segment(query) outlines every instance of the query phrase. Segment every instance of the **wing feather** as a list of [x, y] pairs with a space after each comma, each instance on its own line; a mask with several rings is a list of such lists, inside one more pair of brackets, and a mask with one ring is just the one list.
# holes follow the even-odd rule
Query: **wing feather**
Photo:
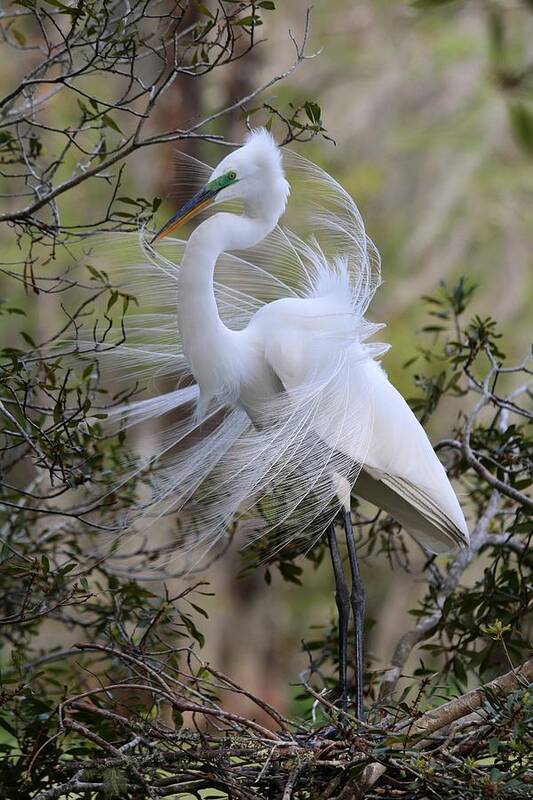
[[368, 382], [373, 385], [374, 409], [372, 438], [366, 452], [364, 467], [354, 491], [390, 513], [424, 545], [436, 552], [441, 552], [467, 545], [469, 540], [468, 530], [462, 510], [444, 469], [433, 449], [427, 435], [404, 399], [389, 381], [383, 369], [376, 363], [370, 362], [364, 365]]

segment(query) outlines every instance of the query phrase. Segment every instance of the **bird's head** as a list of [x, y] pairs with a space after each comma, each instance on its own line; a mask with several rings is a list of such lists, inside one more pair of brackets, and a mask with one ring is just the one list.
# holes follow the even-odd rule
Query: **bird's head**
[[274, 226], [284, 210], [288, 198], [290, 187], [284, 176], [281, 153], [270, 133], [263, 128], [259, 128], [249, 134], [243, 146], [226, 156], [217, 166], [205, 186], [185, 203], [178, 211], [156, 234], [154, 241], [165, 237], [209, 206], [229, 200], [238, 200], [243, 202], [247, 214], [254, 217], [262, 218]]

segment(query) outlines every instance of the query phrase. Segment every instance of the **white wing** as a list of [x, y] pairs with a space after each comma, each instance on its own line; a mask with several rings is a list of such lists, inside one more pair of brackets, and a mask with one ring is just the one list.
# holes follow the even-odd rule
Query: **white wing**
[[404, 399], [389, 381], [378, 364], [365, 364], [368, 382], [373, 385], [374, 409], [374, 424], [370, 443], [367, 450], [364, 465], [355, 488], [356, 494], [372, 502], [392, 515], [423, 544], [434, 552], [446, 552], [468, 544], [469, 534], [462, 510], [444, 469], [434, 451], [424, 430]]

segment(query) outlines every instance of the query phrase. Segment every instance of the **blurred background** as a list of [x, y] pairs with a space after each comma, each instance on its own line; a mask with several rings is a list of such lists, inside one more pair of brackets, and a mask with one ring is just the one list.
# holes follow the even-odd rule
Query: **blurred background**
[[[285, 109], [311, 99], [319, 105], [328, 138], [318, 136], [311, 143], [291, 145], [328, 170], [354, 197], [382, 257], [383, 282], [371, 310], [371, 319], [388, 323], [382, 336], [393, 345], [383, 362], [392, 380], [408, 398], [416, 393], [413, 381], [416, 365], [403, 367], [432, 336], [420, 330], [429, 322], [423, 296], [434, 293], [441, 281], [451, 283], [463, 274], [480, 285], [473, 304], [477, 314], [496, 317], [505, 335], [507, 355], [520, 358], [527, 347], [532, 292], [531, 267], [533, 247], [533, 118], [527, 111], [533, 78], [513, 84], [510, 78], [533, 63], [533, 15], [519, 2], [410, 3], [385, 0], [314, 0], [308, 53], [321, 51], [261, 97], [274, 108]], [[300, 642], [322, 636], [334, 619], [333, 586], [329, 566], [303, 561], [302, 587], [285, 583], [275, 570], [268, 586], [262, 570], [238, 581], [242, 562], [235, 547], [206, 574], [217, 596], [207, 606], [205, 657], [236, 681], [283, 710], [292, 706], [299, 674], [308, 664]], [[165, 95], [151, 126], [184, 127], [233, 101], [292, 64], [295, 49], [287, 31], [302, 36], [307, 2], [281, 3], [266, 19], [260, 37], [266, 40], [241, 60], [200, 80], [179, 78]], [[364, 563], [368, 617], [367, 645], [375, 670], [386, 667], [397, 637], [412, 624], [407, 612], [423, 588], [415, 574], [407, 575], [382, 557]], [[121, 190], [123, 196], [162, 197], [161, 220], [174, 210], [180, 175], [172, 157], [180, 143], [170, 143], [142, 152], [125, 162]], [[28, 293], [5, 272], [0, 273], [0, 298], [25, 309], [35, 340], [58, 328], [57, 303], [53, 298]], [[106, 203], [108, 185], [97, 181], [83, 185], [62, 200], [63, 225], [82, 225], [87, 214]], [[238, 143], [244, 135], [246, 114], [240, 109], [212, 123], [208, 131]], [[33, 51], [24, 49], [0, 71], [2, 93], [32, 66]], [[0, 226], [0, 244], [6, 264], [17, 262], [23, 246], [9, 226]], [[69, 125], [71, 97], [60, 93], [45, 107], [44, 115]], [[218, 145], [187, 141], [186, 151], [214, 165], [224, 152]], [[0, 336], [5, 343], [21, 346], [18, 317], [0, 316]], [[450, 407], [429, 427], [432, 438], [449, 432], [458, 409]], [[2, 208], [12, 207], [12, 179], [0, 178]], [[16, 24], [23, 37], [38, 35], [21, 20]], [[44, 257], [34, 268], [44, 275], [50, 264]], [[284, 125], [274, 119], [273, 132], [282, 138]], [[251, 115], [251, 124], [260, 124], [261, 116]]]

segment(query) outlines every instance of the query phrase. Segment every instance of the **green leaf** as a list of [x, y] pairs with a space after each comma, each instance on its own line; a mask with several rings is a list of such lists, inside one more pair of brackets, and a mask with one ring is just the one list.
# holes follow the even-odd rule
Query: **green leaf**
[[256, 14], [251, 16], [247, 16], [242, 18], [235, 21], [235, 24], [244, 27], [258, 26], [262, 24], [262, 20]]
[[196, 640], [201, 647], [203, 647], [205, 643], [205, 638], [201, 632], [197, 628], [192, 619], [184, 614], [181, 614], [181, 619], [191, 637]]
[[123, 133], [119, 126], [107, 113], [102, 116], [102, 121], [106, 127], [108, 127], [123, 135]]
[[135, 206], [139, 205], [137, 201], [131, 198], [123, 196], [119, 197], [117, 197], [117, 201], [131, 205]]
[[119, 294], [117, 290], [113, 290], [110, 296], [107, 304], [106, 313], [109, 313], [110, 309], [114, 306], [118, 298]]
[[97, 269], [93, 267], [89, 264], [84, 265], [89, 272], [90, 272], [94, 279], [98, 280], [98, 281], [102, 282], [104, 279], [103, 275]]
[[307, 116], [313, 125], [321, 125], [321, 109], [319, 105], [315, 102], [311, 101], [306, 101], [304, 104], [304, 109]]
[[207, 619], [208, 617], [208, 613], [203, 608], [196, 604], [190, 601], [189, 601], [191, 606], [199, 613], [204, 617]]
[[17, 29], [13, 27], [12, 26], [11, 31], [11, 32], [18, 43], [19, 45], [23, 46], [26, 42], [26, 38], [22, 32], [21, 32]]
[[59, 402], [58, 401], [54, 407], [53, 414], [54, 423], [57, 425], [61, 423], [62, 419], [62, 410], [61, 403]]
[[23, 331], [21, 331], [21, 335], [22, 337], [32, 348], [36, 348], [36, 344], [33, 339], [27, 332]]

